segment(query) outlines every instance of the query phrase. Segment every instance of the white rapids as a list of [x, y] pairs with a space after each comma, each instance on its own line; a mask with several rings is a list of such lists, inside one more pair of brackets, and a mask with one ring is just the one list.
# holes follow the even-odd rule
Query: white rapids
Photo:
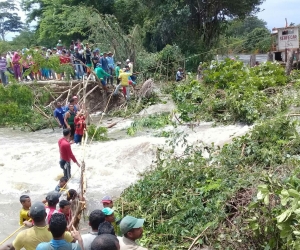
[[[32, 202], [45, 198], [46, 193], [54, 189], [57, 184], [58, 176], [62, 176], [62, 171], [59, 166], [59, 154], [57, 142], [62, 135], [61, 129], [56, 129], [54, 132], [49, 129], [33, 133], [23, 132], [17, 130], [2, 128], [0, 131], [0, 150], [1, 154], [0, 163], [0, 219], [2, 223], [0, 225], [0, 241], [6, 237], [18, 227], [19, 212], [21, 205], [18, 200], [20, 195], [26, 193], [31, 196]], [[119, 196], [122, 191], [140, 178], [140, 174], [144, 172], [152, 163], [155, 159], [156, 151], [156, 147], [164, 145], [166, 139], [147, 135], [132, 137], [126, 136], [123, 130], [123, 138], [106, 142], [93, 142], [85, 147], [85, 154], [82, 146], [72, 145], [72, 149], [74, 154], [79, 161], [85, 159], [87, 175], [87, 201], [90, 209], [100, 208], [99, 202], [104, 195], [108, 194], [115, 198]], [[183, 131], [189, 135], [187, 138], [190, 143], [195, 143], [201, 141], [207, 144], [223, 145], [234, 137], [245, 134], [250, 128], [248, 126], [236, 125], [213, 127], [211, 123], [203, 123], [193, 129], [185, 127], [177, 127], [178, 131]], [[72, 173], [74, 177], [69, 184], [69, 188], [77, 188], [79, 184], [80, 173], [76, 164], [72, 164]], [[113, 133], [130, 125], [129, 121], [122, 121], [115, 128], [111, 129]]]

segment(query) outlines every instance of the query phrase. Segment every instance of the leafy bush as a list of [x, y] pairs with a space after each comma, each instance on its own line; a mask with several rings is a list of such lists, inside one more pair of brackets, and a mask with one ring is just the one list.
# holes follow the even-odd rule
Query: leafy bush
[[167, 125], [172, 124], [172, 122], [170, 118], [170, 114], [168, 113], [163, 113], [159, 114], [151, 115], [145, 118], [136, 119], [127, 130], [127, 134], [131, 136], [135, 135], [137, 131], [141, 130], [143, 127], [146, 128], [156, 129], [165, 127]]
[[244, 66], [242, 62], [226, 58], [224, 62], [212, 62], [212, 69], [204, 70], [204, 84], [194, 81], [178, 84], [174, 90], [172, 96], [181, 114], [180, 118], [185, 121], [197, 120], [202, 119], [209, 121], [215, 121], [227, 123], [230, 122], [243, 122], [251, 124], [259, 119], [270, 117], [278, 113], [284, 112], [287, 108], [289, 100], [282, 92], [283, 90], [279, 88], [285, 85], [287, 81], [283, 68], [279, 64], [266, 63], [259, 66], [251, 68]]
[[[174, 147], [179, 141], [170, 141], [171, 149], [167, 150], [158, 149], [157, 160], [153, 169], [144, 174], [142, 179], [125, 190], [116, 205], [123, 209], [125, 214], [129, 214], [146, 219], [144, 230], [144, 237], [140, 243], [154, 249], [186, 249], [194, 238], [206, 229], [205, 234], [200, 238], [198, 243], [209, 245], [216, 249], [262, 249], [265, 238], [259, 239], [257, 234], [249, 226], [247, 220], [249, 215], [247, 205], [251, 202], [254, 191], [258, 185], [262, 183], [260, 178], [265, 174], [279, 175], [278, 172], [288, 172], [287, 165], [293, 168], [290, 164], [291, 156], [299, 153], [300, 140], [296, 130], [297, 122], [291, 122], [285, 117], [278, 117], [260, 124], [253, 128], [251, 132], [225, 145], [222, 149], [206, 147], [211, 156], [207, 159], [202, 158], [202, 145], [187, 146], [183, 154], [177, 157], [174, 153]], [[255, 213], [258, 217], [260, 212], [259, 206]], [[184, 137], [179, 139], [184, 141]], [[278, 234], [273, 234], [274, 238]]]
[[87, 131], [89, 139], [92, 139], [93, 137], [93, 141], [108, 141], [109, 139], [107, 135], [108, 129], [104, 127], [97, 127], [96, 125], [92, 124], [90, 126], [89, 124]]

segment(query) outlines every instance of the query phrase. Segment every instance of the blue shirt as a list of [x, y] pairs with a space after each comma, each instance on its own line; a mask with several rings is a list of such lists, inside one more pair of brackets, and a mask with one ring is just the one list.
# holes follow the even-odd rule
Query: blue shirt
[[36, 250], [47, 250], [51, 249], [58, 250], [81, 250], [81, 247], [76, 243], [68, 243], [67, 241], [63, 240], [55, 240], [53, 239], [49, 242], [44, 242], [37, 245]]
[[64, 116], [65, 110], [62, 108], [56, 108], [54, 111], [54, 117], [58, 118], [58, 121], [59, 119], [61, 125], [64, 125]]
[[183, 79], [182, 74], [180, 71], [177, 71], [176, 76], [176, 81], [181, 80]]
[[102, 57], [100, 60], [100, 63], [103, 70], [108, 71], [108, 62], [107, 58]]
[[114, 69], [114, 58], [112, 57], [106, 57], [108, 63], [108, 67]]

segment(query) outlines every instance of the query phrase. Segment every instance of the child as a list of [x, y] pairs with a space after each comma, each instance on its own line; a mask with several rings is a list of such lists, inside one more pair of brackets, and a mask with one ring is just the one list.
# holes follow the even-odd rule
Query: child
[[58, 185], [56, 186], [55, 191], [60, 192], [66, 189], [66, 185], [68, 181], [69, 180], [65, 177], [61, 177]]
[[74, 140], [76, 144], [79, 143], [81, 143], [83, 134], [85, 129], [86, 129], [85, 116], [81, 110], [75, 117], [74, 121], [75, 125], [75, 133]]
[[[104, 209], [101, 211], [104, 212], [104, 213], [113, 209], [114, 219], [113, 223], [112, 221], [111, 224], [113, 225], [116, 235], [121, 236], [119, 225], [120, 221], [121, 221], [121, 217], [118, 213], [113, 207], [113, 202], [110, 196], [104, 196], [102, 200], [101, 201], [103, 205]], [[102, 211], [105, 209], [111, 209], [109, 210]]]
[[66, 218], [68, 224], [69, 226], [69, 222], [70, 224], [72, 218], [71, 217], [71, 203], [69, 201], [65, 200], [61, 200], [59, 203], [59, 208], [60, 206], [59, 212], [64, 214]]
[[29, 213], [31, 205], [31, 200], [29, 196], [27, 195], [22, 195], [20, 198], [20, 203], [22, 204], [22, 208], [20, 212], [20, 223], [19, 223], [21, 227], [24, 223], [24, 222], [30, 220]]

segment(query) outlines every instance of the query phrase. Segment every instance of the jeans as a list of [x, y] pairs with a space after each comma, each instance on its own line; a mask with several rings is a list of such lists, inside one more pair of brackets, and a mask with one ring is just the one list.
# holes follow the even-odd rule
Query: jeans
[[6, 74], [5, 75], [6, 70], [0, 70], [0, 77], [1, 81], [4, 86], [8, 84], [8, 80]]
[[83, 66], [80, 64], [75, 64], [76, 75], [77, 79], [79, 79], [80, 80], [84, 74]]
[[71, 167], [70, 162], [66, 162], [66, 161], [61, 159], [59, 163], [60, 163], [60, 167], [63, 169], [64, 177], [65, 177], [69, 180], [71, 176]]
[[109, 68], [109, 72], [108, 72], [111, 76], [110, 78], [109, 76], [108, 82], [110, 80], [111, 85], [113, 85], [113, 73], [114, 69], [113, 68]]
[[130, 86], [121, 86], [121, 84], [117, 85], [116, 89], [113, 94], [116, 95], [118, 94], [119, 90], [121, 87], [125, 87], [126, 89], [126, 99], [129, 100], [130, 98]]
[[76, 143], [81, 143], [83, 135], [80, 135], [75, 133], [74, 138], [75, 143], [78, 144]]

